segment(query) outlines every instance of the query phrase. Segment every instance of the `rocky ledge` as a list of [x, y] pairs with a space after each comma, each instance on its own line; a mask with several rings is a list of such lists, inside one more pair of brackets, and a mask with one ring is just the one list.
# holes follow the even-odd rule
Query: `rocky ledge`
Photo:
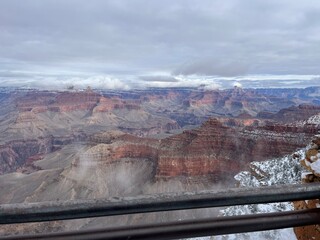
[[[305, 159], [301, 160], [301, 164], [307, 169], [307, 172], [303, 173], [302, 180], [304, 183], [315, 182], [320, 182], [320, 135], [316, 135], [316, 136], [312, 141], [311, 145], [306, 149]], [[320, 224], [302, 227], [297, 227], [293, 229], [296, 235], [298, 240], [311, 239], [320, 239]], [[303, 209], [307, 209], [316, 208], [320, 206], [320, 199], [313, 199], [315, 200], [300, 201], [294, 202], [294, 207], [298, 210]]]

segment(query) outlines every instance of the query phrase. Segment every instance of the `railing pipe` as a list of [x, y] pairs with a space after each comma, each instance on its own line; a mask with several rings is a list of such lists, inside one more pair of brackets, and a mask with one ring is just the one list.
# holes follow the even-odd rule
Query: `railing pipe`
[[312, 184], [273, 186], [254, 188], [235, 188], [220, 192], [210, 191], [159, 194], [134, 197], [115, 198], [105, 199], [85, 200], [63, 201], [32, 203], [10, 204], [0, 205], [0, 224], [5, 224], [34, 222], [86, 218], [139, 213], [179, 210], [201, 208], [217, 207], [239, 205], [289, 201], [313, 199], [320, 198], [320, 183]]
[[259, 231], [284, 228], [309, 225], [320, 223], [320, 209], [309, 209], [296, 211], [271, 213], [224, 217], [219, 217], [208, 219], [203, 219], [180, 221], [165, 223], [121, 227], [71, 232], [45, 234], [41, 235], [31, 235], [15, 236], [0, 238], [0, 240], [55, 240], [82, 240], [86, 239], [95, 240], [101, 239], [110, 240], [143, 240], [149, 239], [158, 240], [162, 240], [198, 237], [247, 232]]

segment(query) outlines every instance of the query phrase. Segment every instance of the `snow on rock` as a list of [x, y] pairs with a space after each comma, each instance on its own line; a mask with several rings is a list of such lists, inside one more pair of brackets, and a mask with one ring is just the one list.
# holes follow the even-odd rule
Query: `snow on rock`
[[[305, 175], [303, 179], [306, 182], [310, 182], [310, 180], [308, 180], [308, 177], [312, 177], [312, 179], [320, 177], [320, 137], [316, 137], [316, 138], [312, 140], [312, 144], [311, 144], [307, 147], [306, 152], [305, 158], [301, 160], [301, 164], [308, 170], [312, 173], [311, 174]], [[311, 181], [312, 182], [314, 180], [311, 180]]]
[[316, 115], [311, 117], [306, 121], [308, 125], [309, 124], [313, 124], [320, 125], [320, 114], [318, 114]]
[[320, 175], [320, 161], [316, 161], [314, 162], [310, 165], [310, 166], [315, 175], [318, 176]]
[[312, 125], [320, 126], [320, 113], [319, 113], [316, 115], [312, 116], [306, 120], [302, 121], [299, 121], [295, 123], [297, 126], [301, 126]]
[[[259, 187], [284, 184], [293, 184], [301, 182], [302, 168], [299, 161], [305, 158], [305, 148], [290, 155], [284, 157], [261, 162], [252, 162], [250, 165], [250, 171], [243, 171], [236, 175], [235, 178], [239, 183], [239, 187]], [[283, 203], [255, 204], [249, 205], [228, 207], [220, 212], [221, 215], [226, 216], [250, 214], [261, 213], [265, 213], [294, 210], [294, 205], [290, 202], [285, 202]], [[249, 233], [233, 234], [213, 237], [210, 239], [225, 240], [239, 240], [244, 239], [248, 240], [271, 239], [277, 240], [288, 239], [297, 239], [292, 228], [288, 229], [273, 230]]]

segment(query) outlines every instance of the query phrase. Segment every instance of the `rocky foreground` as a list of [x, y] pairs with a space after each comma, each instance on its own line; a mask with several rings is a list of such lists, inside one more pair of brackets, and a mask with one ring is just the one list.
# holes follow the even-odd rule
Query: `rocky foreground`
[[[313, 182], [320, 182], [320, 135], [317, 135], [315, 139], [313, 139], [311, 144], [307, 148], [305, 156], [301, 161], [301, 165], [307, 170], [302, 177], [302, 182], [306, 183]], [[320, 239], [320, 225], [310, 226], [300, 227], [294, 228], [294, 230], [298, 240], [311, 239]], [[295, 209], [305, 209], [316, 208], [320, 207], [320, 199], [316, 199], [314, 200], [304, 201], [300, 201], [294, 202]]]

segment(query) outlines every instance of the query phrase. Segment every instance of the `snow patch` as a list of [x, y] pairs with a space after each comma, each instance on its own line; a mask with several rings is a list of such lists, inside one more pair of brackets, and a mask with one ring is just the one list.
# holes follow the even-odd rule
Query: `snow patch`
[[[288, 155], [283, 157], [261, 162], [251, 162], [250, 167], [251, 171], [243, 171], [236, 175], [235, 178], [239, 183], [239, 187], [259, 187], [284, 184], [295, 184], [301, 182], [301, 177], [309, 173], [303, 173], [300, 161], [304, 159], [306, 149], [301, 149], [292, 155]], [[232, 206], [220, 211], [220, 214], [224, 216], [243, 215], [247, 214], [266, 213], [295, 210], [292, 202], [283, 202], [281, 203], [257, 204], [238, 206]], [[213, 237], [210, 239], [225, 240], [246, 240], [269, 239], [279, 240], [286, 239], [297, 239], [291, 227], [287, 229], [283, 229], [266, 231], [247, 233], [225, 235]]]
[[[313, 125], [320, 126], [320, 115], [319, 113], [316, 115], [312, 116], [306, 120], [302, 121], [298, 121], [297, 124], [299, 126]], [[315, 137], [319, 136], [318, 137], [320, 136], [320, 135], [316, 135]]]
[[320, 174], [320, 161], [316, 161], [311, 164], [310, 165], [311, 169], [313, 170], [315, 174]]

